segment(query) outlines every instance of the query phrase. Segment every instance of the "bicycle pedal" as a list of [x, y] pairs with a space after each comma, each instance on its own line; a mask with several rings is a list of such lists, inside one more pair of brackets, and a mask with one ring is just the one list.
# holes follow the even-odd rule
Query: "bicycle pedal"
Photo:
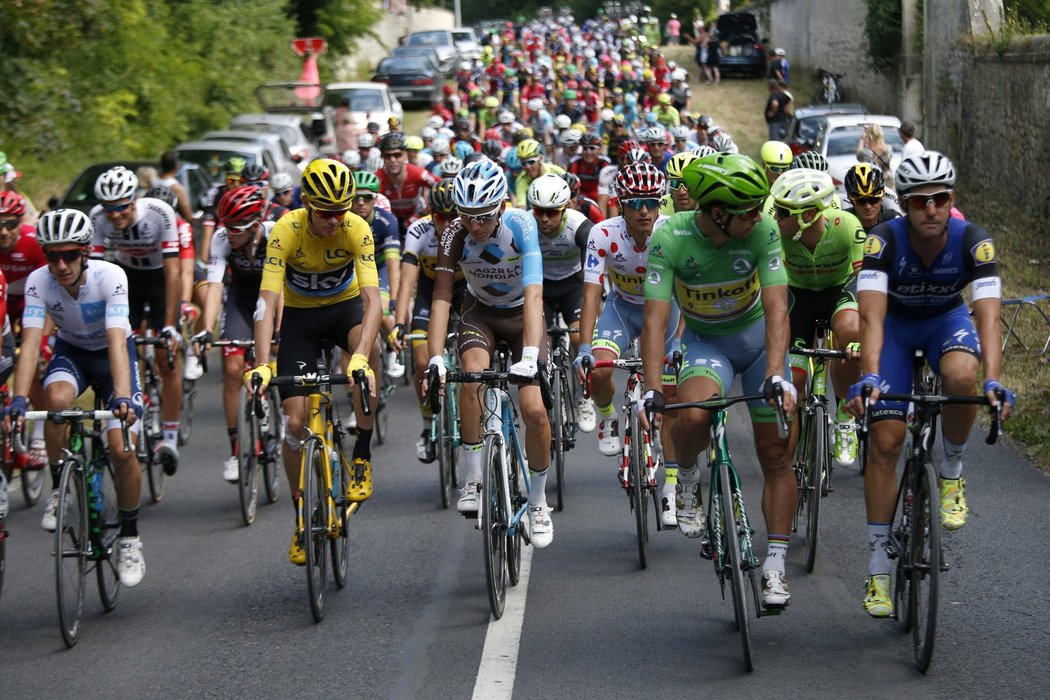
[[787, 606], [774, 607], [770, 607], [762, 606], [762, 610], [759, 614], [759, 617], [773, 616], [778, 616], [784, 612]]
[[[471, 519], [478, 520], [478, 511], [461, 511], [458, 513], [466, 519]], [[480, 524], [479, 522], [476, 529], [480, 529]]]

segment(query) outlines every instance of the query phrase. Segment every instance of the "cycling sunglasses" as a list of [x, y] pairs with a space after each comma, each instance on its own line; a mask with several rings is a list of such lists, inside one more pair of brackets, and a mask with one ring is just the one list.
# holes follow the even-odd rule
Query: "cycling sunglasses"
[[349, 209], [337, 210], [330, 211], [318, 209], [312, 209], [313, 213], [326, 220], [341, 219], [349, 212]]
[[459, 217], [474, 224], [479, 225], [487, 224], [497, 217], [500, 213], [500, 208], [497, 207], [488, 212], [476, 215], [466, 214], [461, 211], [459, 213]]
[[792, 209], [778, 205], [774, 205], [774, 217], [777, 219], [783, 219], [791, 217], [801, 213], [806, 210], [802, 209]]
[[631, 198], [629, 199], [623, 199], [619, 202], [625, 207], [634, 210], [640, 210], [644, 207], [651, 211], [659, 209], [660, 201], [658, 198]]
[[245, 224], [239, 225], [232, 225], [228, 224], [225, 226], [228, 231], [235, 234], [245, 233], [249, 231], [261, 221], [261, 219], [257, 218]]
[[520, 161], [523, 167], [530, 167], [537, 164], [537, 163], [541, 162], [541, 158], [535, 157], [537, 158], [532, 158]]
[[117, 213], [125, 211], [133, 204], [134, 198], [125, 203], [124, 204], [107, 204], [103, 203], [102, 206], [103, 210], [108, 213]]
[[927, 208], [930, 202], [933, 202], [936, 208], [941, 208], [948, 204], [952, 194], [952, 190], [945, 190], [929, 194], [910, 194], [903, 196], [912, 210], [923, 210]]
[[680, 178], [669, 178], [668, 182], [670, 190], [674, 191], [679, 189], [685, 184], [684, 179]]
[[359, 193], [354, 195], [354, 200], [355, 202], [359, 201], [364, 202], [371, 202], [376, 199], [374, 193]]
[[559, 216], [566, 210], [563, 208], [551, 208], [535, 207], [531, 208], [536, 217], [545, 217], [550, 218]]
[[866, 206], [873, 207], [879, 205], [882, 201], [882, 197], [873, 197], [861, 197], [851, 198], [850, 201], [856, 206]]
[[737, 209], [725, 208], [725, 211], [731, 215], [739, 217], [748, 220], [756, 220], [760, 218], [762, 213], [762, 205], [761, 203], [751, 208], [745, 209]]
[[774, 165], [766, 164], [765, 166], [770, 172], [775, 173], [781, 174], [788, 171], [792, 167], [789, 165]]
[[16, 219], [12, 220], [4, 220], [0, 221], [0, 228], [12, 230], [16, 230], [21, 224], [21, 219]]
[[44, 255], [49, 263], [56, 263], [60, 261], [71, 263], [82, 257], [83, 253], [83, 248], [63, 250], [44, 250]]

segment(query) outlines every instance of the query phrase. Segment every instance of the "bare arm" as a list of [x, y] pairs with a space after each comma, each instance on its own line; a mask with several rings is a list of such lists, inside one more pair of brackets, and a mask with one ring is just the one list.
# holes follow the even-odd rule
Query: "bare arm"
[[165, 325], [177, 326], [179, 314], [179, 306], [182, 299], [180, 295], [182, 290], [181, 263], [177, 256], [164, 257], [163, 264], [165, 283]]
[[222, 295], [222, 283], [207, 283], [204, 298], [204, 308], [202, 311], [203, 327], [206, 331], [214, 329], [218, 318]]
[[593, 336], [601, 300], [602, 287], [600, 285], [584, 282], [584, 296], [580, 318], [580, 325], [579, 342], [589, 344]]
[[544, 325], [543, 289], [541, 284], [533, 284], [524, 288], [524, 322], [523, 345], [529, 347], [540, 347], [542, 337], [546, 330]]
[[277, 306], [279, 297], [278, 293], [267, 290], [261, 290], [256, 310], [254, 334], [255, 338], [255, 353], [257, 366], [267, 364], [270, 360], [271, 344], [274, 328], [274, 310]]
[[415, 287], [419, 277], [419, 269], [418, 265], [406, 262], [402, 262], [400, 272], [400, 277], [396, 300], [395, 323], [405, 325], [407, 324], [409, 320], [411, 297], [412, 291]]
[[38, 328], [23, 328], [22, 339], [14, 374], [14, 396], [27, 396], [33, 379], [37, 371], [41, 341], [43, 336], [42, 330]]
[[643, 375], [645, 390], [662, 391], [663, 362], [665, 353], [665, 341], [667, 325], [670, 315], [671, 306], [669, 302], [661, 300], [647, 299], [644, 306], [644, 324], [642, 333], [641, 344], [643, 364]]

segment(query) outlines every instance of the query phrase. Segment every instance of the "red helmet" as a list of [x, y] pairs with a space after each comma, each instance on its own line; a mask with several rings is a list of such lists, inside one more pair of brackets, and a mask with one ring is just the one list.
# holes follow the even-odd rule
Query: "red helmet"
[[652, 159], [651, 154], [646, 150], [638, 147], [628, 150], [620, 160], [621, 165], [642, 162], [651, 163]]
[[626, 164], [618, 170], [615, 178], [614, 185], [616, 196], [621, 199], [636, 198], [662, 197], [667, 191], [667, 184], [665, 175], [652, 163], [643, 161]]
[[641, 147], [638, 141], [630, 139], [622, 141], [619, 147], [619, 157], [622, 163], [629, 152], [634, 149], [640, 149]]
[[242, 227], [261, 219], [267, 208], [267, 202], [260, 186], [245, 185], [230, 189], [223, 196], [219, 203], [217, 213], [219, 221], [226, 227]]
[[16, 192], [8, 190], [0, 192], [0, 215], [21, 217], [26, 210], [26, 204], [24, 198]]

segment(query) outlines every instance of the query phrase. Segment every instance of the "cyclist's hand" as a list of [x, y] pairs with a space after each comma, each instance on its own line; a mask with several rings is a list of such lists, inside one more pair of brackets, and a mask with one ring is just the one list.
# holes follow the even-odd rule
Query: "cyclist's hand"
[[170, 344], [170, 348], [173, 350], [177, 350], [182, 344], [182, 336], [178, 329], [174, 326], [168, 325], [163, 328], [161, 334]]
[[28, 400], [26, 396], [14, 396], [11, 400], [10, 404], [5, 410], [4, 428], [9, 432], [13, 430], [19, 431], [22, 427], [23, 418], [27, 410]]
[[198, 307], [194, 304], [183, 300], [180, 304], [180, 319], [187, 324], [193, 324], [199, 316], [200, 312]]
[[845, 349], [846, 360], [856, 361], [860, 361], [860, 343], [848, 343]]
[[141, 410], [141, 407], [135, 405], [130, 398], [122, 397], [113, 397], [109, 402], [108, 409], [114, 413], [117, 418], [124, 421], [128, 427], [131, 427], [136, 421]]
[[512, 375], [526, 379], [531, 379], [535, 377], [538, 370], [537, 362], [539, 351], [537, 347], [531, 346], [523, 347], [522, 359], [510, 366], [508, 372]]
[[782, 390], [784, 414], [788, 416], [792, 415], [795, 409], [795, 405], [797, 400], [797, 392], [793, 384], [783, 378], [779, 375], [773, 375], [766, 378], [762, 388], [762, 392], [764, 397], [772, 406], [776, 406], [774, 395], [774, 390], [776, 386], [780, 386]]
[[396, 324], [391, 332], [387, 335], [387, 341], [394, 350], [396, 352], [401, 352], [404, 346], [403, 341], [403, 337], [405, 334], [405, 329], [403, 324]]
[[997, 406], [998, 399], [996, 394], [997, 390], [1003, 392], [1004, 398], [1002, 409], [1002, 418], [1005, 420], [1012, 412], [1012, 410], [1016, 403], [1016, 396], [1014, 392], [1004, 387], [997, 380], [989, 379], [984, 382], [983, 389], [988, 399], [992, 406]]
[[847, 395], [847, 402], [846, 407], [847, 411], [856, 417], [861, 418], [865, 411], [864, 401], [862, 396], [865, 385], [872, 389], [869, 401], [869, 405], [873, 405], [879, 397], [884, 380], [877, 374], [870, 373], [863, 376], [859, 382], [850, 386]]
[[205, 330], [192, 336], [192, 342], [199, 346], [203, 350], [208, 350], [214, 342], [214, 334], [209, 330]]
[[578, 348], [578, 353], [574, 363], [576, 370], [581, 382], [586, 380], [585, 363], [591, 367], [593, 367], [595, 360], [590, 343], [581, 343]]
[[650, 415], [652, 418], [651, 423], [653, 428], [659, 428], [662, 421], [662, 417], [666, 404], [665, 399], [660, 391], [650, 390], [637, 402], [636, 409], [644, 427], [648, 427], [650, 423]]
[[354, 374], [356, 371], [363, 371], [368, 382], [369, 388], [369, 393], [372, 397], [376, 397], [376, 388], [375, 375], [369, 364], [368, 357], [362, 354], [356, 353], [351, 356], [346, 372], [351, 378], [352, 383]]
[[253, 375], [258, 374], [261, 379], [260, 391], [265, 389], [268, 385], [273, 376], [273, 372], [270, 366], [265, 363], [254, 368], [249, 369], [245, 371], [242, 378], [245, 387], [251, 391], [253, 388]]

